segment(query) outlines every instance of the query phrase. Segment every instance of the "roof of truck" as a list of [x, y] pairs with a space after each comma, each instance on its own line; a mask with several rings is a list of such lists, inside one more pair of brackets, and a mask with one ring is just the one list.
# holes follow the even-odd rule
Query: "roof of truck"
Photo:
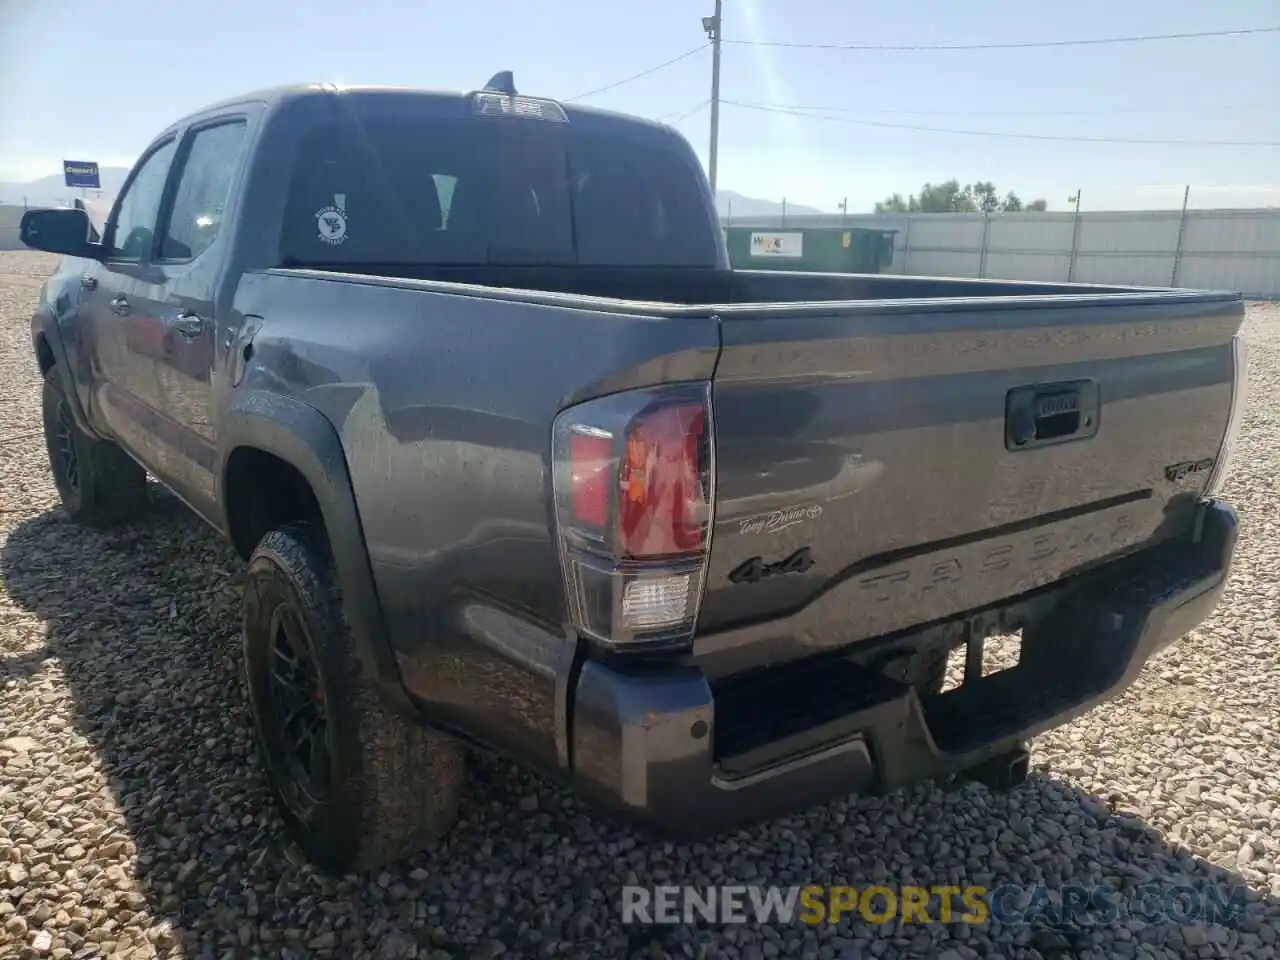
[[[264, 104], [269, 108], [296, 99], [341, 95], [384, 95], [447, 99], [461, 99], [482, 89], [466, 90], [385, 85], [348, 85], [331, 82], [310, 82], [275, 86], [249, 92], [211, 104], [173, 123], [171, 127], [183, 126], [204, 115], [240, 105], [252, 103]], [[519, 95], [558, 103], [571, 121], [576, 117], [590, 117], [602, 120], [648, 126], [658, 129], [671, 130], [668, 125], [634, 115], [571, 103], [564, 103], [532, 93], [518, 92]]]

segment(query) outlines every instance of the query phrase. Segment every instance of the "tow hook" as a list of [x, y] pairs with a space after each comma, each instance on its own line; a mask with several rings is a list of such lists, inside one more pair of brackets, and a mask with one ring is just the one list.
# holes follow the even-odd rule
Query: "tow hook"
[[993, 791], [1007, 791], [1020, 785], [1027, 779], [1030, 769], [1030, 754], [1024, 746], [1019, 746], [993, 757], [962, 772], [961, 776], [965, 779], [972, 780], [983, 784]]

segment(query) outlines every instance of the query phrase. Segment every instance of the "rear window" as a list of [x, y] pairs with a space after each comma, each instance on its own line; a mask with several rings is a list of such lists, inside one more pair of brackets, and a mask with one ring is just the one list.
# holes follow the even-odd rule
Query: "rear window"
[[281, 238], [283, 262], [334, 265], [387, 264], [646, 266], [715, 266], [717, 243], [696, 172], [685, 152], [643, 126], [632, 132], [517, 118], [394, 116], [375, 117], [329, 122], [311, 128], [296, 157]]

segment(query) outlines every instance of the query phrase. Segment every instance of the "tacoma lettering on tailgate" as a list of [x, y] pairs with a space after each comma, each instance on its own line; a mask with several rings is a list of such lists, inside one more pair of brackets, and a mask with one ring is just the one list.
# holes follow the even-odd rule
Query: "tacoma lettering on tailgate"
[[877, 602], [902, 601], [1008, 570], [1016, 566], [1029, 572], [1052, 557], [1086, 553], [1088, 559], [1104, 556], [1112, 547], [1125, 545], [1135, 525], [1132, 513], [1118, 514], [1107, 527], [1099, 528], [1096, 524], [1079, 524], [1060, 530], [1047, 531], [1016, 543], [1004, 543], [982, 547], [975, 553], [973, 549], [959, 551], [957, 555], [919, 559], [911, 566], [865, 576], [857, 580], [857, 586]]

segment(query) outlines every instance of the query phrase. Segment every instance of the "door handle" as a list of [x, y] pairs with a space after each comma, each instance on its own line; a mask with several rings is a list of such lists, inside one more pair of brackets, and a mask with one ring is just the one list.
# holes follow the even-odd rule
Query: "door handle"
[[1097, 434], [1102, 402], [1098, 383], [1093, 379], [1026, 386], [1009, 391], [1006, 398], [1006, 449], [1013, 451], [1026, 450], [1063, 442], [1088, 439]]
[[92, 291], [96, 289], [98, 284], [97, 279], [91, 276], [86, 275], [81, 278], [81, 284], [84, 289]]
[[112, 312], [120, 316], [127, 316], [131, 310], [131, 306], [127, 298], [122, 295], [118, 295], [110, 301], [110, 308]]
[[204, 327], [204, 319], [198, 315], [184, 311], [176, 315], [170, 323], [171, 328], [179, 335], [188, 338], [194, 338], [201, 333]]

